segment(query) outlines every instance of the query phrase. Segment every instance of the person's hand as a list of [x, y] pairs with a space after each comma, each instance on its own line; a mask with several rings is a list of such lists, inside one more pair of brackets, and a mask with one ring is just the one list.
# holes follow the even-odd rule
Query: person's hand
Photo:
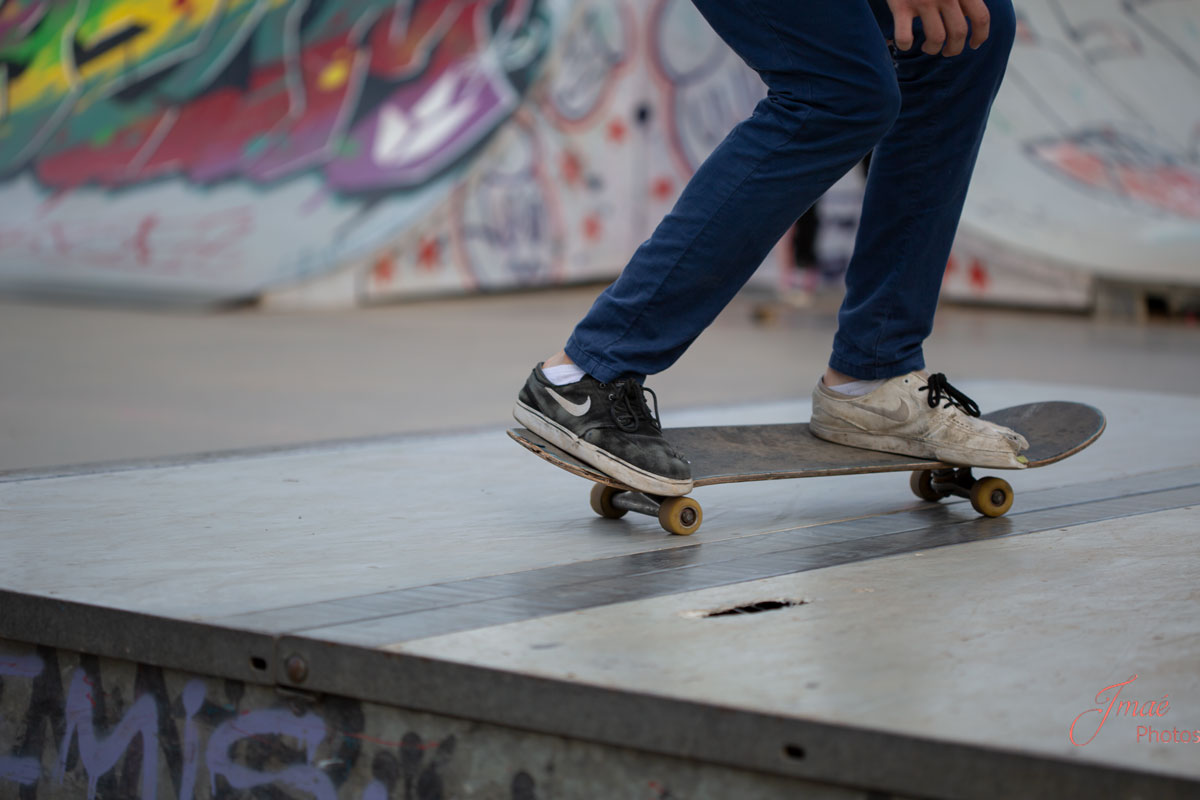
[[902, 52], [911, 49], [914, 39], [912, 27], [914, 19], [921, 19], [925, 37], [922, 52], [932, 55], [956, 56], [962, 52], [970, 30], [970, 47], [975, 49], [982, 45], [989, 35], [990, 17], [988, 9], [982, 0], [888, 0], [889, 7], [893, 14], [895, 26], [894, 43]]

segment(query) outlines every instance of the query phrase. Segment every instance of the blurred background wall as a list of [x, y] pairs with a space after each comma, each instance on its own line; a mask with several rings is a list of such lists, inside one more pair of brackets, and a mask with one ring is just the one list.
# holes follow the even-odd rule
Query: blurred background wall
[[1015, 0], [1019, 21], [1017, 38], [1004, 84], [993, 110], [945, 287], [947, 295], [1032, 305], [1086, 307], [1095, 297], [1095, 284], [1195, 287], [1200, 283], [1200, 3], [1195, 0]]
[[[402, 298], [609, 279], [670, 206], [697, 164], [764, 93], [763, 85], [713, 34], [686, 0], [0, 0], [0, 290], [78, 294], [171, 303], [261, 302], [272, 307], [345, 307]], [[1200, 4], [1192, 0], [1016, 0], [1021, 22], [1010, 72], [995, 111], [946, 281], [947, 297], [1021, 305], [1090, 308], [1097, 280], [1200, 285]], [[776, 250], [759, 280], [768, 281], [793, 258], [786, 242]], [[844, 185], [838, 201], [861, 189], [861, 181]], [[853, 226], [841, 208], [836, 224]]]

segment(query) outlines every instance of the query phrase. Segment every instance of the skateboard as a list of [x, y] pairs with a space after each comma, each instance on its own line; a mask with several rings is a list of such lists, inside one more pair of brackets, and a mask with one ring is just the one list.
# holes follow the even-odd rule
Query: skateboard
[[[998, 477], [974, 477], [971, 467], [873, 451], [827, 442], [813, 437], [806, 423], [676, 428], [663, 430], [665, 438], [691, 461], [695, 487], [729, 483], [888, 472], [911, 471], [910, 486], [917, 497], [932, 503], [953, 495], [968, 498], [978, 514], [998, 518], [1011, 508], [1015, 493], [1008, 482]], [[590, 500], [593, 511], [606, 518], [620, 518], [630, 511], [657, 517], [664, 531], [687, 536], [699, 528], [703, 518], [702, 506], [691, 496], [665, 497], [641, 493], [581, 462], [523, 427], [508, 430], [509, 437], [553, 465], [594, 482]], [[1055, 401], [1009, 407], [981, 417], [1021, 432], [1029, 442], [1027, 469], [1054, 464], [1086, 448], [1100, 436], [1107, 425], [1103, 413], [1087, 404]]]

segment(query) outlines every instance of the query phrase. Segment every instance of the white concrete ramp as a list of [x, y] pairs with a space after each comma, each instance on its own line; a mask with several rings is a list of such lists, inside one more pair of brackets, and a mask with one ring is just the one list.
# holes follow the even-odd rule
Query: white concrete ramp
[[1155, 285], [1200, 286], [1200, 58], [1200, 4], [1179, 0], [1015, 0], [1020, 27], [1005, 82], [995, 104], [964, 215], [946, 285], [946, 296], [1030, 305], [1083, 307], [1090, 304], [1092, 279]]

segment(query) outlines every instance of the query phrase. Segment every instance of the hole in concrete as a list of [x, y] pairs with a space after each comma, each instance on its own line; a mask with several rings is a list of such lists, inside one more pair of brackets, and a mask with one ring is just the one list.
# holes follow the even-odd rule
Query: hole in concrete
[[804, 748], [795, 744], [786, 744], [784, 747], [784, 753], [788, 758], [796, 760], [802, 760], [807, 756]]
[[758, 602], [710, 612], [703, 612], [702, 617], [707, 618], [752, 614], [792, 607], [807, 604], [806, 600], [780, 600], [776, 599]]
[[259, 671], [265, 671], [267, 668], [267, 660], [261, 657], [251, 657], [250, 661], [253, 668]]

